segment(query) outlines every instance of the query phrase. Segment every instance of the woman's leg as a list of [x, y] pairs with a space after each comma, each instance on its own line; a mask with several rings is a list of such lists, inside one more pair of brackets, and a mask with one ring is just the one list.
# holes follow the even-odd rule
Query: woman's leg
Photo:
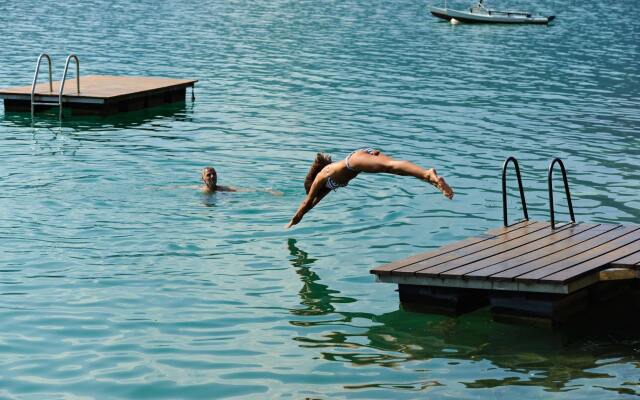
[[350, 156], [349, 163], [352, 169], [360, 172], [375, 173], [387, 173], [404, 176], [411, 176], [425, 181], [433, 185], [441, 191], [446, 197], [451, 199], [453, 196], [453, 191], [442, 177], [438, 176], [435, 169], [425, 169], [417, 165], [405, 160], [396, 160], [382, 153], [373, 154], [369, 154], [365, 152], [357, 152]]

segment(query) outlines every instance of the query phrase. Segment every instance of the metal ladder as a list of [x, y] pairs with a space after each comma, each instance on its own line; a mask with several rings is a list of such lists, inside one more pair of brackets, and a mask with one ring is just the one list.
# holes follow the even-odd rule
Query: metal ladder
[[553, 189], [552, 181], [553, 169], [554, 166], [557, 162], [559, 164], [561, 169], [563, 180], [571, 221], [575, 224], [575, 218], [571, 199], [567, 176], [565, 168], [563, 163], [560, 158], [554, 158], [551, 162], [548, 168], [548, 186], [550, 214], [551, 220], [551, 228], [555, 230], [555, 214], [554, 210]]
[[[552, 179], [553, 175], [553, 170], [556, 163], [560, 165], [571, 221], [572, 223], [576, 223], [570, 193], [566, 171], [563, 163], [560, 158], [554, 158], [551, 162], [548, 168], [548, 190], [551, 228], [555, 230], [555, 216]], [[507, 211], [506, 178], [506, 171], [509, 163], [512, 162], [515, 168], [516, 176], [524, 214], [524, 220], [529, 220], [522, 182], [518, 163], [515, 157], [508, 157], [503, 164], [502, 173], [502, 189], [503, 211], [503, 225], [508, 228]]]
[[503, 223], [505, 227], [508, 227], [507, 212], [507, 206], [506, 183], [506, 172], [509, 162], [512, 162], [515, 168], [516, 175], [518, 183], [519, 190], [524, 216], [524, 220], [529, 220], [526, 203], [522, 181], [518, 162], [515, 157], [512, 156], [507, 158], [503, 164], [502, 173], [502, 189], [503, 211]]
[[63, 100], [62, 100], [67, 73], [70, 62], [73, 59], [76, 65], [76, 80], [77, 94], [80, 94], [80, 73], [79, 60], [77, 56], [73, 54], [69, 55], [66, 60], [64, 70], [61, 81], [57, 101], [35, 101], [35, 93], [40, 67], [43, 58], [46, 58], [48, 62], [49, 82], [49, 91], [53, 93], [52, 80], [52, 64], [50, 56], [44, 52], [38, 57], [31, 90], [31, 114], [33, 119], [36, 105], [53, 106], [59, 106], [59, 118], [62, 119], [63, 104]]

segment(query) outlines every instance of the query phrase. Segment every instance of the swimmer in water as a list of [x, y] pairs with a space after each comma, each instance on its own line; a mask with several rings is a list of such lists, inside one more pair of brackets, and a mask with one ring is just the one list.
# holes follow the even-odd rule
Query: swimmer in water
[[294, 215], [286, 226], [287, 229], [297, 224], [302, 220], [303, 216], [322, 200], [325, 196], [333, 190], [344, 187], [361, 172], [370, 173], [386, 173], [404, 176], [412, 176], [432, 185], [442, 192], [445, 197], [452, 199], [454, 195], [453, 191], [442, 177], [437, 175], [436, 169], [426, 169], [404, 160], [395, 160], [377, 150], [370, 148], [364, 148], [353, 151], [344, 159], [333, 163], [331, 157], [322, 153], [318, 153], [306, 176], [304, 184], [307, 195]]
[[230, 187], [225, 186], [221, 186], [217, 184], [217, 174], [216, 170], [212, 167], [208, 166], [203, 169], [201, 173], [201, 178], [205, 185], [199, 188], [205, 193], [211, 193], [219, 191], [232, 192], [237, 192], [238, 189]]
[[201, 191], [207, 194], [211, 194], [217, 192], [266, 192], [276, 196], [281, 196], [282, 192], [275, 190], [268, 189], [258, 190], [231, 187], [227, 186], [222, 186], [217, 184], [217, 174], [216, 170], [212, 167], [208, 166], [203, 169], [201, 173], [201, 178], [204, 183], [204, 186], [199, 187]]

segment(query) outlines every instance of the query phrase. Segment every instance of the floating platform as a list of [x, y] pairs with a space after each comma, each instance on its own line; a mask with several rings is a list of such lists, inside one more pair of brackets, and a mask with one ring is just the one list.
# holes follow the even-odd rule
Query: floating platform
[[[374, 268], [370, 272], [376, 275], [378, 281], [398, 284], [401, 302], [408, 309], [440, 312], [457, 315], [489, 305], [495, 319], [550, 325], [563, 323], [586, 309], [602, 307], [603, 303], [622, 294], [631, 294], [630, 298], [638, 300], [628, 304], [633, 313], [640, 311], [640, 226], [576, 223], [566, 171], [563, 162], [558, 158], [553, 159], [548, 168], [548, 183], [550, 222], [529, 220], [519, 165], [515, 157], [507, 157], [502, 168], [503, 227], [424, 253]], [[514, 166], [517, 180], [524, 219], [514, 224], [508, 224], [506, 183], [507, 168], [511, 162]], [[561, 170], [571, 223], [556, 224], [552, 181], [554, 168], [557, 164]]]
[[[107, 115], [119, 112], [133, 111], [180, 101], [184, 101], [187, 87], [193, 88], [197, 80], [187, 79], [176, 79], [159, 77], [109, 76], [105, 75], [81, 76], [81, 91], [77, 94], [76, 78], [65, 80], [64, 91], [62, 101], [65, 109], [71, 109], [73, 114], [92, 114]], [[31, 108], [31, 94], [32, 86], [25, 86], [0, 89], [0, 98], [4, 99], [5, 111], [29, 112]], [[60, 81], [55, 81], [51, 90], [48, 82], [35, 85], [34, 102], [58, 102], [59, 96]], [[58, 106], [36, 105], [36, 111]]]
[[619, 291], [624, 286], [637, 286], [640, 275], [640, 226], [579, 223], [568, 223], [552, 228], [549, 222], [525, 220], [507, 227], [496, 228], [480, 235], [447, 245], [434, 251], [424, 253], [374, 268], [370, 272], [376, 275], [378, 281], [398, 284], [401, 301], [455, 314], [463, 313], [487, 305], [496, 313], [527, 318], [541, 318], [558, 321], [587, 306], [588, 302]]

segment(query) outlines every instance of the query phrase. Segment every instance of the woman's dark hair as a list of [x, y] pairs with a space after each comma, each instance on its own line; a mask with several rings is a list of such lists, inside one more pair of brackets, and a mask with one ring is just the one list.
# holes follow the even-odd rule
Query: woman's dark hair
[[332, 163], [332, 160], [330, 155], [323, 153], [317, 153], [316, 157], [311, 166], [310, 167], [304, 182], [305, 191], [308, 194], [317, 174], [326, 166]]

